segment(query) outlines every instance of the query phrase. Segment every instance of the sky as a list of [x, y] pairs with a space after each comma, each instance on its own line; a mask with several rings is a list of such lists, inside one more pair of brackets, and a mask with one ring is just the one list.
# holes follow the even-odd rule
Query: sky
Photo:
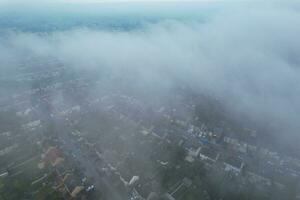
[[[15, 3], [20, 4], [37, 3], [41, 4], [39, 3], [101, 3], [106, 2], [104, 3], [125, 2], [175, 2], [185, 2], [187, 1], [177, 0], [0, 0], [0, 4], [13, 4]], [[192, 0], [190, 1], [201, 2], [208, 2], [219, 1], [223, 1], [221, 0]]]
[[[92, 6], [98, 7], [104, 5], [109, 5], [114, 6], [118, 5], [120, 6], [127, 7], [128, 10], [135, 6], [146, 5], [142, 9], [153, 6], [165, 4], [170, 5], [177, 5], [178, 3], [182, 4], [197, 3], [208, 3], [223, 2], [224, 0], [189, 0], [185, 1], [181, 0], [0, 0], [0, 9], [4, 10], [9, 9], [27, 10], [38, 8], [38, 9], [42, 8], [46, 8], [50, 6], [71, 6], [69, 5], [75, 6], [79, 5]], [[182, 9], [179, 5], [177, 9]], [[239, 1], [246, 1], [244, 0], [237, 0]], [[225, 0], [230, 2], [231, 0]]]
[[[149, 1], [147, 2], [156, 1], [183, 1], [181, 0], [1, 0], [0, 2], [32, 2], [60, 2], [64, 3], [65, 2], [70, 3], [74, 2], [78, 3], [95, 2], [119, 2], [136, 1]], [[219, 1], [217, 0], [189, 0], [192, 1]]]

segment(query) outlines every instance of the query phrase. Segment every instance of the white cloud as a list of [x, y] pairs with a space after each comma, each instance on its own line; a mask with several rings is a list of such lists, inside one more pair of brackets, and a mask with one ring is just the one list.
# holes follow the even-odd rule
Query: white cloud
[[[4, 52], [19, 52], [23, 50], [40, 56], [45, 55], [54, 56], [65, 62], [69, 66], [74, 66], [92, 70], [99, 67], [118, 73], [128, 73], [137, 74], [137, 83], [148, 82], [153, 83], [153, 87], [159, 88], [162, 83], [172, 83], [173, 78], [191, 84], [195, 90], [208, 91], [221, 99], [232, 109], [266, 122], [273, 121], [278, 129], [281, 138], [286, 139], [299, 131], [300, 87], [300, 14], [294, 7], [273, 5], [260, 6], [229, 8], [224, 8], [223, 12], [205, 24], [173, 22], [165, 22], [151, 26], [143, 31], [139, 30], [130, 32], [117, 32], [90, 30], [76, 30], [52, 33], [44, 35], [20, 32], [9, 34], [8, 39], [0, 42], [0, 49]], [[10, 56], [3, 57], [8, 54], [0, 53], [0, 60], [15, 60]]]

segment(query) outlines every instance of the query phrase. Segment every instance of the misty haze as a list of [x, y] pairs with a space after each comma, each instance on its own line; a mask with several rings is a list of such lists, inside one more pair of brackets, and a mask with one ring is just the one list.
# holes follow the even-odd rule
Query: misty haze
[[251, 1], [212, 0], [191, 2], [166, 0], [108, 1], [59, 0], [47, 1], [0, 0], [0, 200], [206, 200], [300, 200], [300, 2], [294, 1], [255, 0]]

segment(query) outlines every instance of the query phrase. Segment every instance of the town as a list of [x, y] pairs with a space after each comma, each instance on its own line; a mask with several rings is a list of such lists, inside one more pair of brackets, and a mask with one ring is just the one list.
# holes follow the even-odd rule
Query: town
[[233, 120], [227, 118], [227, 112], [220, 101], [211, 96], [194, 93], [185, 85], [174, 85], [165, 93], [148, 90], [141, 90], [138, 85], [129, 83], [134, 77], [124, 77], [98, 72], [92, 73], [63, 65], [59, 60], [51, 58], [28, 57], [10, 76], [0, 76], [1, 87], [5, 87], [5, 95], [1, 95], [0, 104], [0, 200], [17, 199], [47, 200], [64, 199], [142, 200], [190, 200], [194, 199], [205, 200], [254, 200], [281, 199], [294, 200], [300, 199], [300, 159], [296, 156], [278, 152], [265, 144], [259, 131], [245, 123], [236, 125]]

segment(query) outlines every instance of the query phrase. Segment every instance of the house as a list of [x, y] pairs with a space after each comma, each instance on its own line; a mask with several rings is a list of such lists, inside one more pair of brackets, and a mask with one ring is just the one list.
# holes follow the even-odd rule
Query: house
[[171, 194], [167, 193], [163, 196], [163, 198], [161, 199], [166, 200], [176, 200]]
[[136, 184], [140, 178], [138, 177], [140, 176], [133, 176], [129, 182], [125, 180], [121, 175], [120, 178], [120, 179], [123, 183], [125, 187], [130, 187], [136, 185]]
[[131, 200], [145, 200], [138, 192], [135, 188], [133, 188], [132, 192], [129, 198]]
[[23, 128], [27, 130], [35, 130], [37, 128], [41, 127], [41, 121], [40, 120], [37, 120], [30, 122], [26, 124], [22, 125], [22, 129]]
[[167, 193], [166, 195], [170, 197], [168, 198], [180, 199], [181, 196], [186, 193], [189, 187], [191, 187], [192, 183], [192, 180], [186, 177], [185, 176], [182, 180], [182, 181], [179, 182], [173, 186], [172, 187], [172, 192]]
[[84, 188], [81, 184], [81, 179], [77, 176], [73, 174], [68, 173], [64, 175], [61, 180], [64, 187], [64, 188], [69, 195], [73, 198], [77, 197], [81, 191], [82, 192], [84, 189]]
[[82, 186], [76, 186], [73, 190], [70, 195], [71, 195], [72, 198], [76, 198], [80, 192], [84, 190], [84, 187]]
[[230, 172], [234, 172], [236, 175], [240, 173], [242, 170], [244, 166], [244, 164], [242, 160], [240, 158], [236, 157], [229, 157], [225, 159], [224, 163], [225, 167], [225, 171]]
[[52, 164], [52, 166], [55, 166], [59, 164], [65, 160], [62, 158], [62, 154], [59, 149], [56, 148], [58, 147], [49, 147], [46, 152], [42, 155], [43, 158], [43, 162], [45, 162], [45, 164]]
[[228, 137], [224, 137], [224, 142], [230, 144], [234, 145], [238, 145], [239, 143], [240, 142], [236, 139]]
[[160, 197], [156, 194], [158, 193], [152, 192], [148, 195], [148, 196], [146, 200], [158, 200], [159, 198]]
[[247, 174], [249, 178], [247, 179], [250, 181], [254, 183], [259, 183], [270, 186], [271, 184], [271, 180], [267, 178], [264, 177], [252, 172], [248, 172]]
[[7, 154], [11, 152], [15, 149], [18, 148], [19, 145], [18, 144], [14, 144], [1, 150], [0, 151], [0, 156], [6, 155]]
[[203, 160], [209, 160], [213, 162], [216, 162], [217, 161], [219, 157], [219, 153], [213, 149], [212, 148], [204, 147], [202, 148], [201, 149], [199, 153], [199, 157]]
[[186, 161], [190, 162], [194, 162], [195, 158], [198, 157], [199, 153], [200, 153], [201, 147], [199, 147], [199, 148], [195, 150], [191, 149], [188, 150], [188, 153], [186, 157], [185, 158]]

